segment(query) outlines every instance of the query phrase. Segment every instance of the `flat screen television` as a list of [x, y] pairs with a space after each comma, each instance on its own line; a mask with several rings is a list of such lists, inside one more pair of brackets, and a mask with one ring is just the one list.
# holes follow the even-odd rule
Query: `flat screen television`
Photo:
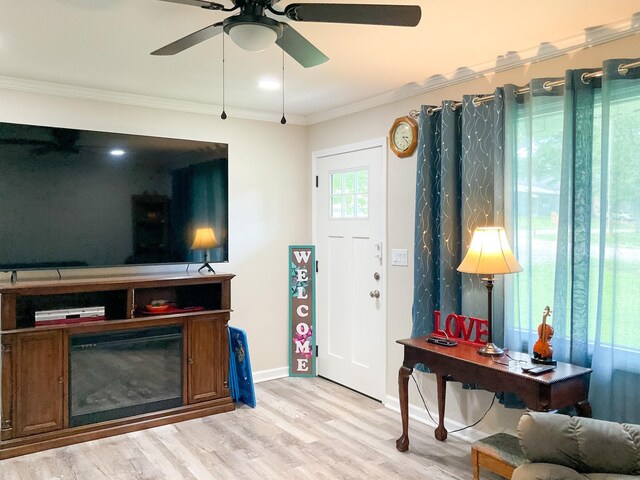
[[[228, 144], [8, 123], [0, 123], [0, 271], [155, 264], [195, 263], [204, 261], [205, 251], [210, 262], [228, 262]], [[212, 228], [216, 240], [210, 249], [192, 249], [195, 232], [199, 228]]]

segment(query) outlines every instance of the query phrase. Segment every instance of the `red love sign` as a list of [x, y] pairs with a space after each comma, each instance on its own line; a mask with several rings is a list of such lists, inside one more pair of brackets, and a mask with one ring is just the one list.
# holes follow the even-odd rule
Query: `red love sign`
[[453, 339], [460, 342], [481, 346], [487, 344], [488, 332], [488, 320], [465, 316], [460, 314], [451, 313], [445, 318], [443, 325], [441, 322], [441, 312], [434, 309], [434, 329], [433, 336]]

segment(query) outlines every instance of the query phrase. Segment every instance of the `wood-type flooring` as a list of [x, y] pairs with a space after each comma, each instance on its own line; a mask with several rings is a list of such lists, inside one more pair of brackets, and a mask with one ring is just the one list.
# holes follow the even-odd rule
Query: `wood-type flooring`
[[[395, 441], [401, 432], [400, 416], [377, 402], [324, 379], [295, 377], [275, 380], [256, 384], [257, 404], [255, 410], [240, 404], [236, 411], [60, 448], [0, 461], [0, 480], [185, 480], [240, 479], [251, 480], [376, 479], [467, 480], [472, 478], [469, 443], [451, 434], [445, 443], [434, 440], [432, 428], [414, 421], [410, 423], [410, 450], [403, 454], [396, 450]], [[482, 472], [481, 479], [496, 479], [500, 478], [488, 472]]]

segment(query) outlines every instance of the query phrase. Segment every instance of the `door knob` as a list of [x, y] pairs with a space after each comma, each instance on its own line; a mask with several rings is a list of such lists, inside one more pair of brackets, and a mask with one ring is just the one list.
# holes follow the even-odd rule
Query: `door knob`
[[370, 292], [370, 297], [373, 298], [379, 298], [380, 296], [380, 292], [378, 290], [374, 290]]

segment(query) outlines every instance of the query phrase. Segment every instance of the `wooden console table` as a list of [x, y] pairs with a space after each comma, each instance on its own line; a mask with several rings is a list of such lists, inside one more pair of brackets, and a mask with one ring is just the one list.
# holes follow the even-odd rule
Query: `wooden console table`
[[[492, 358], [478, 355], [476, 346], [460, 344], [454, 347], [448, 347], [427, 343], [425, 336], [420, 338], [399, 340], [397, 342], [404, 346], [404, 360], [398, 374], [399, 398], [402, 422], [402, 434], [395, 443], [398, 451], [406, 451], [409, 445], [408, 428], [408, 380], [415, 365], [421, 363], [428, 367], [436, 375], [439, 418], [439, 424], [435, 431], [435, 438], [444, 442], [448, 433], [444, 425], [445, 412], [446, 382], [453, 381], [478, 384], [485, 390], [496, 392], [504, 391], [515, 393], [531, 410], [546, 411], [572, 405], [575, 405], [581, 415], [590, 417], [591, 409], [587, 399], [591, 369], [581, 367], [559, 362], [555, 370], [536, 376], [522, 372], [520, 365], [508, 366], [497, 362], [507, 362], [511, 360], [506, 356]], [[523, 353], [509, 351], [509, 355], [514, 359], [529, 362], [529, 356]]]

